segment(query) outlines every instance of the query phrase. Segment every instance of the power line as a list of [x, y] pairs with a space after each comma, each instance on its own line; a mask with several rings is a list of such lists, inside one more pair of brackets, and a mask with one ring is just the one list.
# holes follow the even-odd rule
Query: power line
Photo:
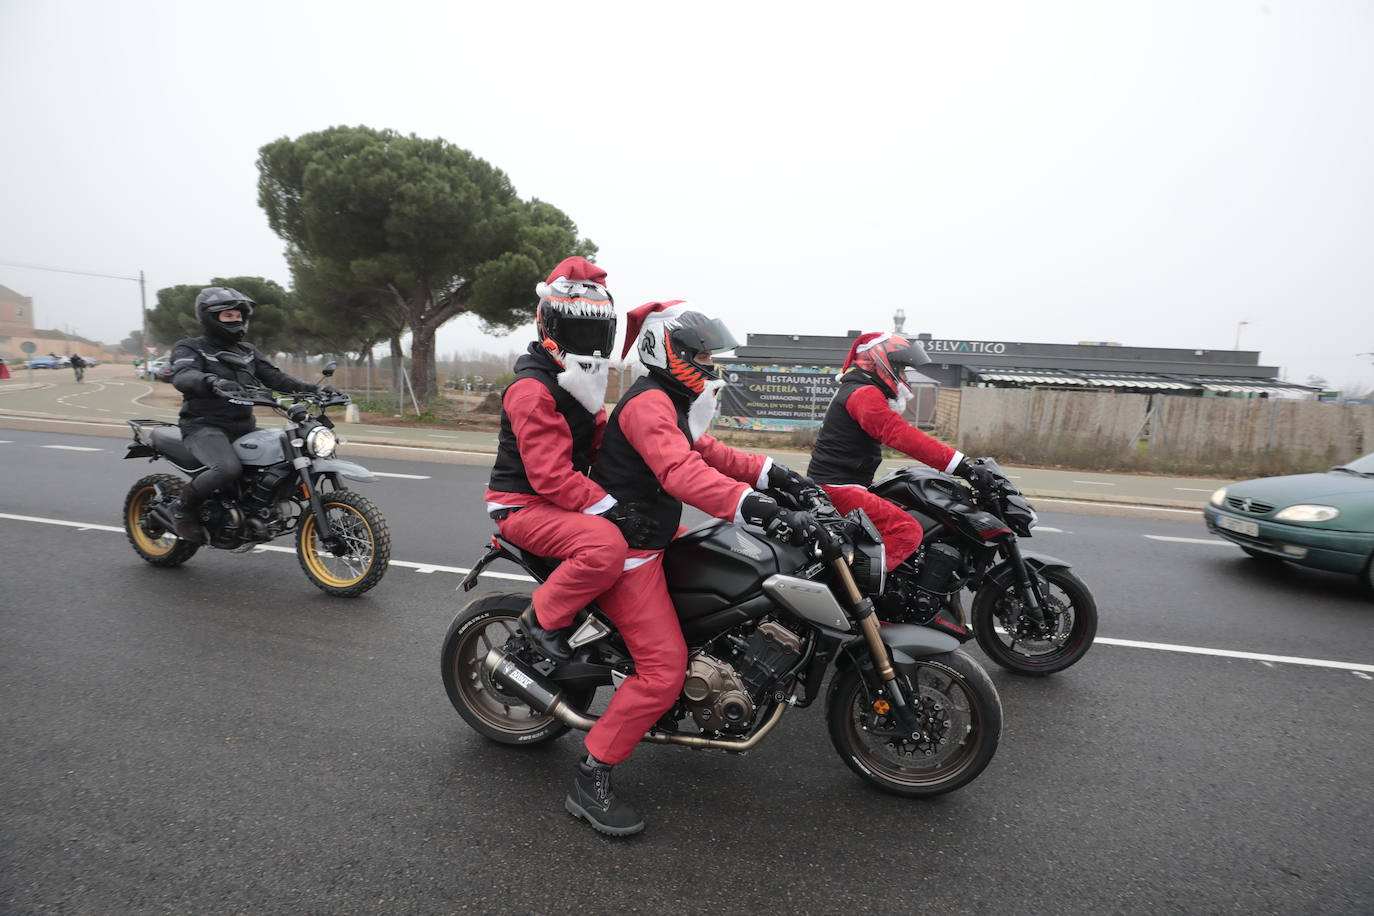
[[0, 266], [4, 266], [38, 270], [102, 278], [133, 281], [138, 282], [142, 278], [135, 276], [112, 275], [94, 272], [47, 266], [0, 261]]

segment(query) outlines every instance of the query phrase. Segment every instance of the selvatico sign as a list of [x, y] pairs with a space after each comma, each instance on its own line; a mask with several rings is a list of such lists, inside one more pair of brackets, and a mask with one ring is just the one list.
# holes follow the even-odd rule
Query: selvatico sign
[[935, 339], [923, 343], [924, 349], [931, 354], [951, 353], [968, 354], [1004, 354], [1007, 349], [1007, 344], [1003, 342]]

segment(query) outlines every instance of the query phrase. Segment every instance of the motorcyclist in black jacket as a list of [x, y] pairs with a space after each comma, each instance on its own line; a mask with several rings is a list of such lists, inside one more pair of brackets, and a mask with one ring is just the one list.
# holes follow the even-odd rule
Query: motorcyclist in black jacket
[[243, 470], [231, 442], [256, 428], [251, 405], [246, 402], [247, 387], [261, 387], [284, 392], [316, 392], [318, 386], [287, 375], [267, 360], [257, 348], [243, 340], [255, 303], [236, 289], [211, 286], [201, 291], [195, 302], [195, 314], [205, 332], [204, 336], [180, 340], [171, 350], [172, 385], [184, 395], [178, 421], [184, 444], [206, 468], [185, 488], [179, 501], [171, 506], [164, 519], [181, 539], [202, 544], [206, 537], [199, 518], [199, 509], [208, 495], [234, 482]]

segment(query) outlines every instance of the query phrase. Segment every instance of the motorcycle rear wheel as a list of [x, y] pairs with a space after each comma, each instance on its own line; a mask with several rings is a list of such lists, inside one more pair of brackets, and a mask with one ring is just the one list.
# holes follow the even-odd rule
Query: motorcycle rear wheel
[[887, 700], [872, 694], [859, 671], [853, 666], [837, 672], [832, 680], [825, 713], [832, 743], [848, 767], [865, 781], [886, 792], [910, 798], [928, 798], [951, 792], [971, 782], [984, 770], [996, 752], [1002, 726], [1002, 707], [996, 690], [983, 667], [960, 650], [921, 659], [912, 666], [903, 666], [899, 673], [922, 718], [924, 740], [918, 743], [896, 733], [901, 731], [893, 716], [876, 711]]
[[163, 531], [155, 537], [147, 528], [162, 529], [149, 520], [149, 514], [160, 493], [171, 496], [179, 496], [186, 485], [185, 479], [169, 474], [152, 474], [144, 477], [134, 483], [126, 496], [123, 515], [126, 536], [136, 553], [151, 565], [166, 568], [182, 565], [196, 553], [200, 545], [181, 540], [173, 532]]
[[[522, 701], [501, 689], [484, 670], [482, 663], [491, 647], [502, 645], [518, 631], [518, 616], [530, 603], [529, 593], [503, 593], [486, 594], [471, 602], [456, 616], [449, 628], [443, 643], [441, 665], [444, 686], [451, 703], [467, 724], [484, 737], [500, 744], [530, 746], [557, 739], [570, 728], [552, 716], [537, 713]], [[570, 697], [574, 705], [583, 709], [590, 697]]]
[[348, 551], [344, 556], [338, 556], [321, 542], [313, 513], [305, 506], [297, 531], [297, 549], [298, 561], [307, 578], [322, 591], [341, 597], [357, 597], [379, 583], [388, 568], [391, 550], [389, 527], [377, 506], [360, 493], [346, 489], [320, 493], [322, 507], [335, 534], [343, 539]]
[[1054, 567], [1039, 571], [1042, 595], [1057, 608], [1055, 630], [1051, 635], [1025, 639], [1014, 631], [1022, 625], [1019, 619], [1020, 599], [1017, 588], [1008, 578], [986, 585], [977, 592], [972, 605], [973, 627], [979, 646], [997, 664], [1016, 673], [1032, 676], [1046, 676], [1066, 669], [1079, 661], [1091, 647], [1097, 630], [1098, 614], [1094, 599], [1087, 585], [1068, 569]]

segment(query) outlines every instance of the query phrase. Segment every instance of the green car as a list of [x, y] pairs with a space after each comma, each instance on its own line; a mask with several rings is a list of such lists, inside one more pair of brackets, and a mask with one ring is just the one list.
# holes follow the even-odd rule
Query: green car
[[1374, 452], [1328, 472], [1256, 479], [1229, 485], [1213, 493], [1204, 512], [1209, 531], [1234, 543], [1250, 556], [1267, 562], [1289, 561], [1303, 566], [1358, 575], [1367, 588], [1374, 588]]

